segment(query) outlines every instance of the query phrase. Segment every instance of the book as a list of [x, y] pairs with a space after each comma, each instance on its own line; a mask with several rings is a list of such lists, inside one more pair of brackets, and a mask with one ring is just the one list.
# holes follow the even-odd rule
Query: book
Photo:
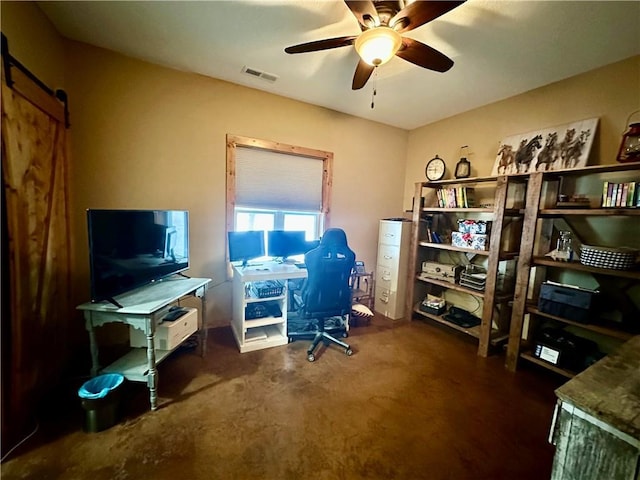
[[472, 187], [465, 187], [465, 207], [470, 208], [474, 208], [476, 205], [475, 189]]
[[606, 207], [611, 207], [613, 194], [614, 184], [612, 183], [608, 183], [608, 187], [607, 196], [605, 204]]
[[623, 207], [629, 206], [627, 202], [629, 183], [628, 182], [622, 184], [622, 193], [620, 199], [618, 203], [618, 206]]
[[455, 188], [456, 196], [456, 206], [461, 208], [464, 207], [463, 192], [462, 194], [463, 188], [464, 187], [457, 187]]
[[604, 207], [608, 206], [607, 203], [607, 198], [608, 190], [610, 183], [606, 181], [603, 183], [602, 200], [601, 206]]
[[453, 188], [449, 188], [448, 191], [448, 205], [446, 205], [450, 208], [455, 208], [456, 206], [456, 202], [454, 189]]

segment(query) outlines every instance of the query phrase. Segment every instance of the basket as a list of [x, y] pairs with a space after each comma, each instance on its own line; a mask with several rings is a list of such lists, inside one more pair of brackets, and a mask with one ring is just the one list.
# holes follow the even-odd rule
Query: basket
[[583, 265], [601, 268], [620, 270], [629, 270], [635, 265], [639, 250], [630, 248], [614, 248], [582, 245], [580, 256], [580, 261]]

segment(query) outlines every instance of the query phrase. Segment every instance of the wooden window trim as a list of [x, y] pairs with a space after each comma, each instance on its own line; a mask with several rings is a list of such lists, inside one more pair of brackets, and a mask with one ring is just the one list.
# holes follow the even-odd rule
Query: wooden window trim
[[270, 141], [235, 135], [227, 134], [226, 139], [226, 232], [232, 231], [234, 227], [234, 215], [236, 203], [235, 193], [236, 179], [236, 147], [261, 149], [289, 155], [315, 158], [323, 161], [322, 198], [321, 214], [323, 215], [325, 229], [330, 227], [330, 206], [332, 181], [333, 153], [331, 152], [296, 146]]

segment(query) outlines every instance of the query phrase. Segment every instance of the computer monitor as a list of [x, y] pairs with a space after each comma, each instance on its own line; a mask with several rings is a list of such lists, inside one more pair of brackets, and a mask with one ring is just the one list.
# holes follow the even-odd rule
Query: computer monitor
[[279, 257], [285, 259], [290, 256], [304, 254], [308, 249], [304, 231], [295, 231], [273, 230], [267, 232], [268, 244], [268, 255], [272, 257]]
[[318, 239], [314, 240], [308, 241], [305, 242], [306, 245], [306, 247], [305, 254], [308, 250], [309, 251], [316, 248], [320, 245], [320, 240]]
[[243, 231], [241, 232], [233, 231], [228, 233], [229, 256], [230, 262], [242, 262], [243, 267], [247, 265], [248, 261], [261, 257], [265, 255], [265, 243], [263, 231]]

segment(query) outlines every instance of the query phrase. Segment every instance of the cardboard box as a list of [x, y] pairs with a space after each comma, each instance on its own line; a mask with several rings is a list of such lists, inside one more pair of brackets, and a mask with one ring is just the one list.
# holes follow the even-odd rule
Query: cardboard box
[[489, 236], [485, 234], [476, 234], [456, 232], [452, 232], [452, 245], [458, 247], [471, 249], [478, 250], [488, 250]]

